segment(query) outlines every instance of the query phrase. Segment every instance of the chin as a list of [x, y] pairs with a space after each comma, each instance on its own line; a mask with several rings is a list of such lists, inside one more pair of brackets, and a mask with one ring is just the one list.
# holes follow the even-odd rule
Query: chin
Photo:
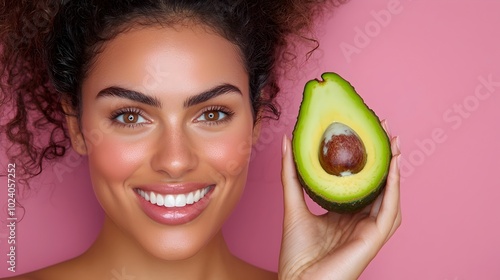
[[181, 261], [192, 258], [198, 254], [202, 249], [202, 247], [194, 246], [191, 244], [186, 246], [180, 245], [168, 244], [167, 246], [163, 247], [150, 248], [146, 249], [152, 256], [160, 260], [165, 261]]
[[217, 243], [217, 233], [220, 232], [213, 223], [211, 228], [197, 223], [189, 223], [181, 226], [177, 226], [153, 225], [153, 227], [145, 227], [138, 230], [133, 238], [137, 241], [144, 251], [157, 259], [167, 261], [179, 261], [191, 258], [202, 252], [207, 250]]

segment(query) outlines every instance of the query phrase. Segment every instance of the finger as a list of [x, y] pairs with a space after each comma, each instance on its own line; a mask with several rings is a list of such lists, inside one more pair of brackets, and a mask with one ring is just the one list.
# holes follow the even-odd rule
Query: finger
[[302, 188], [298, 180], [294, 163], [293, 158], [291, 142], [284, 134], [282, 145], [282, 174], [281, 172], [283, 188], [284, 196], [284, 201], [285, 213], [289, 213], [292, 209], [301, 210], [305, 210], [307, 207], [305, 203]]
[[[377, 216], [380, 210], [385, 192], [385, 188], [382, 193], [377, 198], [372, 205], [370, 213], [370, 216], [375, 217]], [[399, 148], [399, 141], [397, 137], [394, 137], [391, 142], [391, 151], [393, 155], [396, 155], [400, 153]], [[381, 121], [382, 125], [386, 131], [388, 131], [387, 124], [386, 120]]]
[[383, 201], [384, 193], [381, 193], [376, 199], [372, 205], [370, 212], [370, 216], [373, 217], [377, 217], [378, 213], [379, 213], [382, 202]]
[[388, 234], [384, 243], [388, 241], [399, 227], [400, 227], [402, 221], [402, 217], [401, 202], [399, 201], [398, 205], [398, 209], [397, 214], [391, 229]]
[[388, 123], [388, 121], [384, 119], [384, 120], [381, 121], [381, 124], [382, 126], [389, 138], [392, 138], [392, 136]]
[[398, 145], [398, 141], [397, 137], [394, 137], [391, 142], [391, 147], [395, 154], [392, 158], [384, 196], [380, 210], [379, 214], [377, 217], [377, 222], [381, 229], [387, 230], [387, 235], [391, 230], [395, 220], [398, 214], [399, 209], [400, 191], [400, 180], [399, 163], [399, 159], [400, 155]]
[[[386, 242], [388, 241], [399, 227], [401, 224], [402, 218], [401, 207], [401, 203], [400, 199], [398, 199], [397, 214], [391, 229], [385, 241]], [[395, 145], [392, 146], [393, 154], [401, 154], [400, 149], [399, 138], [395, 138], [396, 142]], [[396, 160], [398, 160], [398, 166], [399, 164], [399, 159]], [[397, 157], [399, 158], [401, 156], [400, 155]]]
[[402, 217], [401, 208], [399, 207], [397, 215], [392, 227], [384, 243], [388, 241], [399, 227], [400, 227], [402, 219]]

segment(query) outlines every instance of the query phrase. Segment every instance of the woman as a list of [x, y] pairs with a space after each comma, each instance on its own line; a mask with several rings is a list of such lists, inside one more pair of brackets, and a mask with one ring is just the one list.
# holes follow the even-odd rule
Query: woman
[[[277, 83], [278, 62], [288, 50], [285, 38], [295, 34], [302, 35], [322, 1], [223, 1], [122, 0], [110, 1], [87, 0], [83, 1], [43, 1], [33, 4], [17, 1], [9, 1], [2, 31], [4, 76], [8, 80], [2, 91], [3, 106], [13, 103], [18, 112], [6, 126], [6, 136], [20, 148], [14, 155], [28, 177], [40, 172], [44, 161], [64, 155], [67, 138], [75, 151], [88, 158], [91, 181], [97, 198], [106, 213], [105, 221], [99, 237], [85, 253], [71, 260], [12, 279], [113, 279], [112, 271], [123, 267], [135, 279], [356, 279], [400, 224], [398, 155], [397, 138], [392, 139], [393, 158], [385, 193], [374, 204], [358, 214], [342, 215], [331, 213], [318, 217], [311, 214], [304, 203], [303, 194], [295, 174], [289, 139], [283, 137], [283, 160], [282, 177], [285, 201], [284, 227], [278, 274], [265, 271], [242, 261], [230, 253], [221, 234], [221, 227], [241, 196], [245, 183], [252, 144], [258, 138], [261, 118], [279, 115], [273, 102], [279, 90]], [[22, 17], [35, 15], [42, 12], [35, 37], [23, 34]], [[42, 146], [30, 137], [32, 130], [48, 128], [52, 131], [49, 141]], [[36, 118], [34, 127], [25, 125]]]

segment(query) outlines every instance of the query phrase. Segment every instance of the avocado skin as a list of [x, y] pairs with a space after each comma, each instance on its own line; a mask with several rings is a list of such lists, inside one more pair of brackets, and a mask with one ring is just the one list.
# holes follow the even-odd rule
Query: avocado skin
[[[374, 188], [372, 192], [359, 199], [346, 202], [337, 202], [328, 200], [314, 192], [314, 190], [306, 184], [298, 171], [298, 163], [294, 153], [294, 161], [298, 179], [302, 187], [310, 198], [321, 207], [328, 211], [342, 214], [359, 212], [361, 210], [372, 203], [380, 194], [385, 187], [389, 170], [390, 160], [385, 169], [387, 170], [377, 187]], [[346, 84], [354, 90], [354, 87], [346, 80], [336, 73], [330, 72], [326, 72], [321, 75], [325, 81], [327, 77], [334, 77], [339, 78]], [[356, 93], [368, 110], [372, 113], [374, 118], [380, 123], [380, 120], [373, 110], [369, 108], [359, 95]], [[389, 147], [389, 158], [392, 158], [392, 153], [390, 150], [390, 140], [386, 134], [384, 139]], [[298, 127], [300, 114], [298, 114], [293, 133], [294, 134]], [[314, 79], [308, 82], [305, 86], [304, 93], [308, 90], [309, 83], [319, 80]], [[302, 108], [303, 99], [300, 106]]]

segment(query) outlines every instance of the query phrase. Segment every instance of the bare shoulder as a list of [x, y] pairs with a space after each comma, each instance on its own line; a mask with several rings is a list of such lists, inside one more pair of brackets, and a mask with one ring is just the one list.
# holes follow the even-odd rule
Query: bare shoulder
[[[8, 278], [2, 278], [2, 280], [49, 280], [70, 279], [74, 279], [74, 277], [70, 277], [70, 267], [66, 261], [62, 263], [56, 264], [52, 266], [38, 270], [25, 274], [20, 275]], [[74, 271], [72, 274], [74, 275]]]
[[247, 278], [249, 279], [253, 279], [270, 280], [277, 280], [278, 278], [278, 277], [277, 273], [259, 268], [252, 277]]
[[19, 276], [10, 277], [6, 278], [1, 278], [4, 280], [37, 280], [37, 278], [34, 278], [27, 275], [21, 275]]
[[231, 279], [252, 280], [256, 279], [263, 280], [277, 280], [278, 278], [277, 273], [267, 270], [261, 268], [241, 260], [239, 260], [237, 265], [232, 266], [232, 271], [233, 275], [238, 275], [238, 278], [233, 278]]
[[43, 278], [41, 278], [37, 277], [35, 273], [26, 273], [28, 274], [24, 274], [16, 276], [6, 278], [2, 278], [2, 280], [43, 280]]
[[31, 272], [33, 273], [29, 273], [16, 276], [7, 278], [2, 278], [2, 280], [47, 280], [51, 279], [38, 272]]
[[252, 269], [249, 269], [244, 272], [246, 276], [240, 276], [241, 278], [239, 279], [247, 279], [272, 280], [277, 280], [278, 278], [277, 273], [262, 269], [257, 267], [253, 267]]

